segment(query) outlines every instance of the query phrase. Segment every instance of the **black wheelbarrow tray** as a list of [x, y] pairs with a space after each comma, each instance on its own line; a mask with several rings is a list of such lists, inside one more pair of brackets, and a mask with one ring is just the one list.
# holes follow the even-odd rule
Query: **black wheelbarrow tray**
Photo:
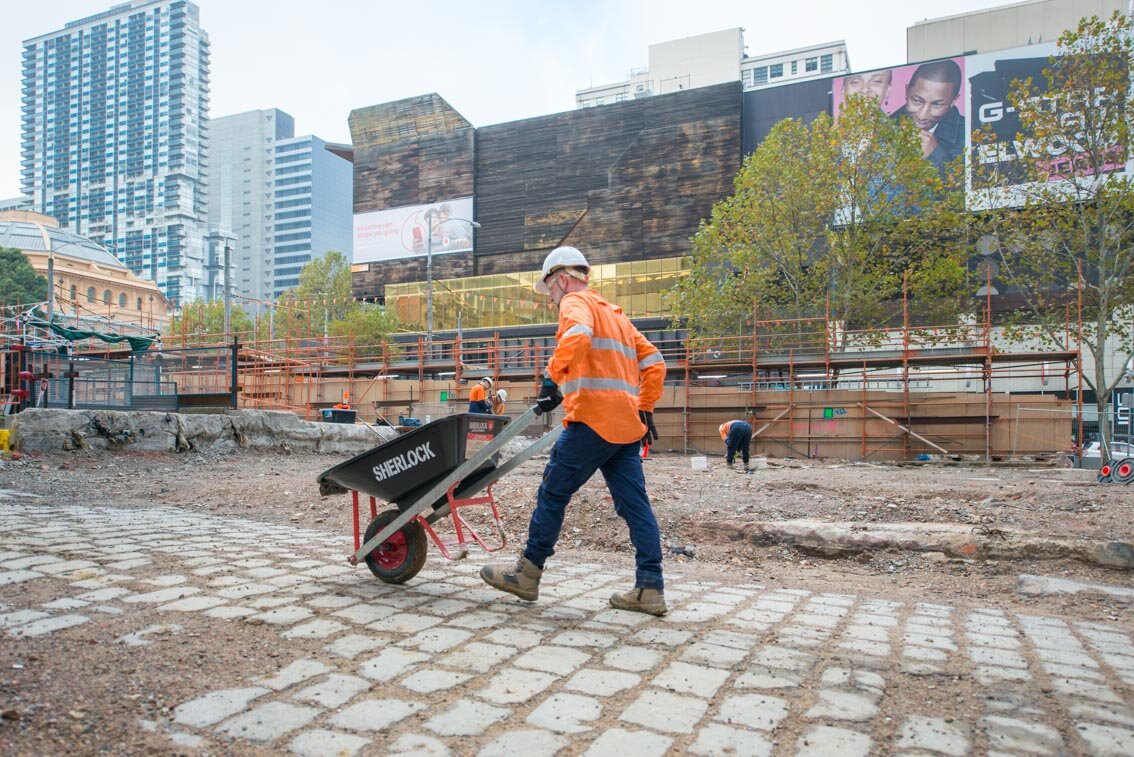
[[[501, 549], [507, 544], [491, 485], [533, 456], [548, 449], [563, 430], [559, 425], [501, 464], [499, 451], [527, 427], [536, 414], [534, 406], [512, 421], [505, 416], [465, 413], [438, 419], [328, 469], [317, 477], [321, 494], [352, 493], [354, 551], [347, 560], [354, 566], [363, 560], [374, 575], [386, 583], [401, 584], [416, 575], [425, 564], [428, 537], [448, 560], [466, 557], [470, 541], [489, 552]], [[500, 542], [491, 547], [458, 512], [464, 507], [489, 505]], [[447, 516], [452, 519], [455, 539], [442, 539], [432, 526]], [[360, 524], [360, 495], [370, 496], [370, 521], [363, 535]], [[392, 503], [394, 508], [378, 512], [377, 499]], [[448, 547], [458, 547], [454, 554]]]

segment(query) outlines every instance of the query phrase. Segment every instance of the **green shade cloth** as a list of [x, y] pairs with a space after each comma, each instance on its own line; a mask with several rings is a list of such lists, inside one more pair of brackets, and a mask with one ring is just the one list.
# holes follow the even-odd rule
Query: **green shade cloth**
[[102, 333], [64, 326], [56, 323], [51, 323], [38, 319], [31, 319], [28, 324], [49, 329], [57, 335], [69, 341], [76, 341], [91, 338], [95, 338], [108, 343], [114, 343], [129, 342], [132, 352], [144, 352], [154, 343], [155, 337], [132, 336]]

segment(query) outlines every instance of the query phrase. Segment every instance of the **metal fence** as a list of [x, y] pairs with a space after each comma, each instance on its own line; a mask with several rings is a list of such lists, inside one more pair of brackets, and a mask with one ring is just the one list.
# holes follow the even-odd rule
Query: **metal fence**
[[23, 381], [30, 394], [21, 407], [55, 407], [73, 409], [142, 410], [178, 411], [189, 408], [237, 408], [237, 346], [194, 347], [165, 350], [155, 349], [122, 357], [62, 354], [52, 351], [15, 351], [9, 354], [19, 363], [19, 371], [32, 374], [35, 379]]

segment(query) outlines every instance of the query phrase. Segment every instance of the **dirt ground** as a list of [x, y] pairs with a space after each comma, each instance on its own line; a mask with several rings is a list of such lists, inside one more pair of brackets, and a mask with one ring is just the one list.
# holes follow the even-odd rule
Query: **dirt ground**
[[[710, 458], [710, 470], [694, 471], [687, 456], [657, 455], [646, 462], [647, 482], [663, 532], [667, 572], [727, 583], [761, 582], [767, 585], [974, 606], [1106, 621], [1134, 629], [1128, 607], [1100, 593], [1028, 598], [1015, 593], [1019, 573], [1035, 573], [1124, 586], [1132, 585], [1132, 574], [1068, 561], [967, 561], [894, 550], [830, 559], [817, 558], [784, 546], [758, 546], [729, 540], [714, 521], [748, 522], [803, 518], [868, 523], [915, 521], [964, 524], [1110, 539], [1129, 539], [1134, 506], [1134, 487], [1097, 485], [1094, 472], [1039, 468], [993, 468], [954, 465], [908, 466], [769, 460], [769, 467], [747, 476], [725, 468], [721, 458]], [[5, 720], [0, 736], [16, 753], [139, 754], [196, 752], [171, 745], [167, 737], [138, 730], [138, 718], [162, 722], [179, 702], [262, 671], [264, 656], [273, 657], [278, 640], [273, 630], [248, 624], [224, 624], [222, 638], [203, 617], [187, 614], [168, 643], [130, 649], [93, 641], [129, 631], [138, 623], [109, 616], [69, 633], [0, 646], [0, 709]], [[315, 477], [347, 456], [189, 453], [180, 455], [67, 453], [0, 462], [0, 488], [42, 495], [49, 501], [134, 508], [163, 505], [341, 533], [344, 559], [352, 546], [349, 496], [320, 497]], [[590, 560], [631, 574], [633, 559], [625, 526], [616, 516], [600, 477], [594, 479], [571, 502], [557, 561]], [[536, 458], [498, 484], [495, 491], [511, 542], [522, 543], [544, 462]], [[982, 694], [975, 686], [957, 684], [955, 711], [962, 718], [979, 714]], [[21, 607], [36, 606], [40, 581], [6, 589]], [[917, 683], [916, 696], [927, 701], [937, 693], [932, 683]], [[267, 754], [271, 751], [242, 744], [226, 754]]]
[[[709, 458], [709, 470], [693, 470], [689, 457], [660, 453], [645, 462], [648, 489], [661, 527], [666, 559], [678, 563], [722, 564], [745, 571], [750, 580], [808, 581], [825, 575], [882, 590], [929, 581], [947, 602], [1014, 592], [1017, 574], [1032, 573], [1125, 586], [1134, 585], [1131, 573], [1065, 560], [962, 561], [930, 553], [890, 550], [837, 558], [815, 557], [784, 545], [759, 546], [736, 541], [714, 524], [801, 519], [868, 524], [899, 522], [964, 524], [979, 528], [1029, 531], [1047, 535], [1129, 541], [1134, 513], [1134, 486], [1098, 485], [1094, 471], [1055, 468], [934, 463], [920, 466], [768, 459], [768, 467], [748, 475], [726, 468], [722, 457]], [[73, 453], [26, 458], [0, 466], [0, 486], [71, 501], [133, 508], [161, 504], [342, 533], [344, 555], [352, 550], [350, 496], [320, 497], [315, 477], [349, 456], [246, 453], [191, 453], [178, 455], [123, 453], [108, 455]], [[626, 528], [615, 512], [600, 475], [595, 477], [576, 496], [569, 507], [559, 548], [633, 554]], [[508, 538], [522, 545], [546, 457], [534, 459], [496, 485], [495, 492]], [[1065, 597], [1047, 600], [1056, 604], [1111, 605], [1104, 600]]]

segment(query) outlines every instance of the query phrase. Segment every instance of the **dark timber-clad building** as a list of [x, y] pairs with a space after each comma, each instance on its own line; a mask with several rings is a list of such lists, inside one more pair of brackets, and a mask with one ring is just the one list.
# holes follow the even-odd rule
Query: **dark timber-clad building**
[[[436, 93], [353, 111], [349, 120], [353, 142], [355, 238], [354, 295], [383, 300], [408, 324], [424, 323], [427, 233], [431, 225], [435, 320], [437, 330], [456, 328], [458, 313], [466, 328], [552, 322], [555, 314], [531, 288], [545, 253], [565, 243], [582, 249], [594, 267], [593, 281], [634, 317], [663, 314], [661, 294], [680, 275], [693, 233], [715, 203], [729, 194], [741, 161], [741, 84], [731, 83], [479, 128], [475, 128]], [[473, 242], [469, 220], [481, 223]]]

